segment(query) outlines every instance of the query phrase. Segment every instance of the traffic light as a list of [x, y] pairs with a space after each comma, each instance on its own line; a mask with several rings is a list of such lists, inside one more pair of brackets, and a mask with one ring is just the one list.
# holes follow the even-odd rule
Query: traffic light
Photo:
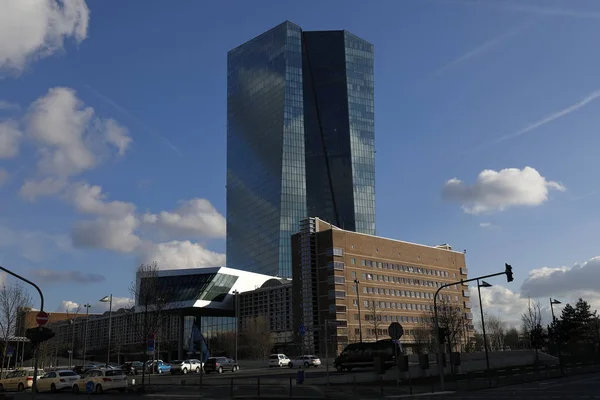
[[505, 273], [507, 278], [507, 282], [511, 282], [515, 279], [513, 277], [512, 266], [506, 263], [505, 264]]
[[25, 335], [34, 345], [48, 340], [54, 337], [55, 333], [49, 328], [38, 326], [39, 327], [31, 328], [27, 329]]
[[439, 342], [440, 344], [444, 344], [448, 335], [448, 329], [444, 327], [439, 327], [438, 330], [438, 334]]

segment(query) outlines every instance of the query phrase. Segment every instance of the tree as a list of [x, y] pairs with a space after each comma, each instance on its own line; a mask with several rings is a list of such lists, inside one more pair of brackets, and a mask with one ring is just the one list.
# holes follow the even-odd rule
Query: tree
[[519, 334], [518, 330], [514, 327], [510, 327], [507, 331], [505, 335], [504, 342], [504, 344], [512, 350], [515, 350], [520, 348], [520, 343]]
[[270, 332], [268, 325], [268, 322], [264, 316], [257, 316], [257, 317], [246, 319], [242, 325], [241, 337], [245, 352], [249, 356], [258, 359], [266, 359], [269, 355], [274, 344]]
[[489, 314], [485, 314], [484, 316], [486, 328], [486, 333], [489, 337], [489, 341], [488, 346], [493, 349], [500, 350], [504, 349], [504, 343], [506, 334], [505, 323], [498, 316]]
[[[529, 348], [538, 350], [541, 346], [539, 334], [542, 326], [541, 304], [538, 302], [532, 302], [530, 298], [528, 302], [528, 307], [525, 312], [521, 316], [522, 328], [522, 332], [525, 337], [528, 338]], [[539, 347], [535, 346], [539, 345]]]
[[430, 326], [424, 324], [417, 327], [412, 330], [414, 343], [413, 346], [413, 354], [423, 354], [427, 353], [430, 347], [432, 339], [432, 331]]
[[370, 332], [375, 339], [375, 341], [379, 340], [380, 333], [384, 326], [382, 315], [382, 311], [380, 307], [378, 301], [370, 301], [365, 312], [365, 319], [371, 327]]
[[[155, 262], [150, 264], [142, 264], [137, 268], [135, 281], [130, 285], [130, 290], [135, 302], [135, 312], [132, 316], [133, 320], [131, 324], [142, 352], [146, 353], [148, 342], [154, 338], [161, 329], [166, 319], [167, 309], [170, 293], [178, 288], [171, 287], [167, 288], [162, 286], [159, 276], [159, 265]], [[145, 369], [142, 370], [142, 385], [145, 385]]]
[[[16, 332], [17, 326], [17, 321], [20, 309], [31, 305], [31, 298], [26, 290], [19, 283], [9, 283], [4, 285], [0, 291], [0, 338], [3, 344], [2, 356], [2, 360], [6, 359], [6, 353], [8, 349], [8, 342], [10, 337], [17, 336]], [[2, 375], [4, 367], [4, 361], [0, 365], [0, 376]]]
[[[453, 347], [458, 350], [462, 338], [464, 338], [465, 316], [458, 302], [453, 302], [448, 299], [450, 298], [443, 298], [437, 302], [438, 314], [438, 326], [441, 328], [445, 328], [447, 333], [447, 341], [451, 350]], [[431, 307], [431, 313], [426, 317], [424, 319], [430, 326], [433, 338], [436, 344], [438, 340], [438, 336], [435, 330], [435, 314], [434, 307]]]

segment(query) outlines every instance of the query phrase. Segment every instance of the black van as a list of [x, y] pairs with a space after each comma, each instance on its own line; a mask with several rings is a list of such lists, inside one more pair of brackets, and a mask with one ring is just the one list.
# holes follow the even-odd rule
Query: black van
[[334, 361], [334, 367], [339, 371], [345, 370], [350, 371], [354, 368], [363, 368], [374, 367], [374, 360], [377, 356], [383, 358], [386, 368], [392, 367], [396, 361], [396, 353], [399, 357], [402, 351], [401, 347], [390, 339], [386, 339], [373, 342], [365, 342], [350, 344], [346, 346], [342, 352]]

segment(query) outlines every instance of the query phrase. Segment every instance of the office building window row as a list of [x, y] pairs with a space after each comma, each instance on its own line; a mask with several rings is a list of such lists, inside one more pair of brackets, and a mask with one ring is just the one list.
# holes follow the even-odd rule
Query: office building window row
[[[366, 266], [383, 269], [394, 270], [404, 272], [420, 274], [433, 276], [437, 276], [445, 278], [449, 278], [450, 274], [448, 271], [431, 269], [422, 267], [416, 267], [405, 265], [361, 259], [359, 264], [362, 266]], [[456, 272], [453, 272], [451, 277], [456, 278]]]
[[[436, 281], [418, 279], [408, 278], [393, 276], [378, 274], [362, 273], [360, 277], [364, 280], [371, 281], [369, 280], [375, 281], [408, 285], [422, 286], [427, 287], [437, 288], [441, 287], [444, 283]], [[459, 290], [458, 285], [454, 285], [446, 288], [447, 289], [454, 288], [455, 290]], [[353, 271], [351, 276], [354, 280], [357, 277], [356, 272]]]
[[[362, 292], [366, 294], [385, 295], [399, 297], [407, 297], [419, 299], [426, 299], [433, 300], [434, 296], [434, 292], [424, 292], [414, 291], [395, 289], [391, 289], [376, 287], [370, 287], [364, 286]], [[459, 301], [459, 297], [455, 295], [454, 297], [450, 295], [441, 293], [438, 295], [438, 299], [441, 300], [451, 301], [453, 297], [454, 301]]]

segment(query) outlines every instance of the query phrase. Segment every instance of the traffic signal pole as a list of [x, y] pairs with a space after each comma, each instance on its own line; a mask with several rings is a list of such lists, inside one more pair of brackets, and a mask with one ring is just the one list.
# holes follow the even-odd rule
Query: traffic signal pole
[[[13, 276], [14, 277], [27, 283], [34, 287], [38, 292], [40, 296], [40, 311], [44, 311], [44, 299], [43, 294], [40, 288], [36, 284], [21, 276], [1, 266], [0, 265], [0, 270], [1, 270]], [[34, 344], [34, 371], [32, 387], [32, 399], [36, 399], [37, 386], [38, 364], [38, 358], [39, 350], [38, 352], [39, 343]]]
[[434, 298], [434, 329], [438, 340], [437, 363], [437, 367], [440, 378], [440, 390], [444, 392], [444, 369], [442, 357], [443, 352], [442, 339], [439, 333], [439, 328], [437, 300], [439, 292], [443, 289], [458, 284], [462, 284], [470, 282], [502, 275], [506, 275], [508, 283], [513, 281], [512, 265], [505, 264], [505, 271], [501, 272], [473, 278], [449, 283], [440, 286], [435, 293]]

